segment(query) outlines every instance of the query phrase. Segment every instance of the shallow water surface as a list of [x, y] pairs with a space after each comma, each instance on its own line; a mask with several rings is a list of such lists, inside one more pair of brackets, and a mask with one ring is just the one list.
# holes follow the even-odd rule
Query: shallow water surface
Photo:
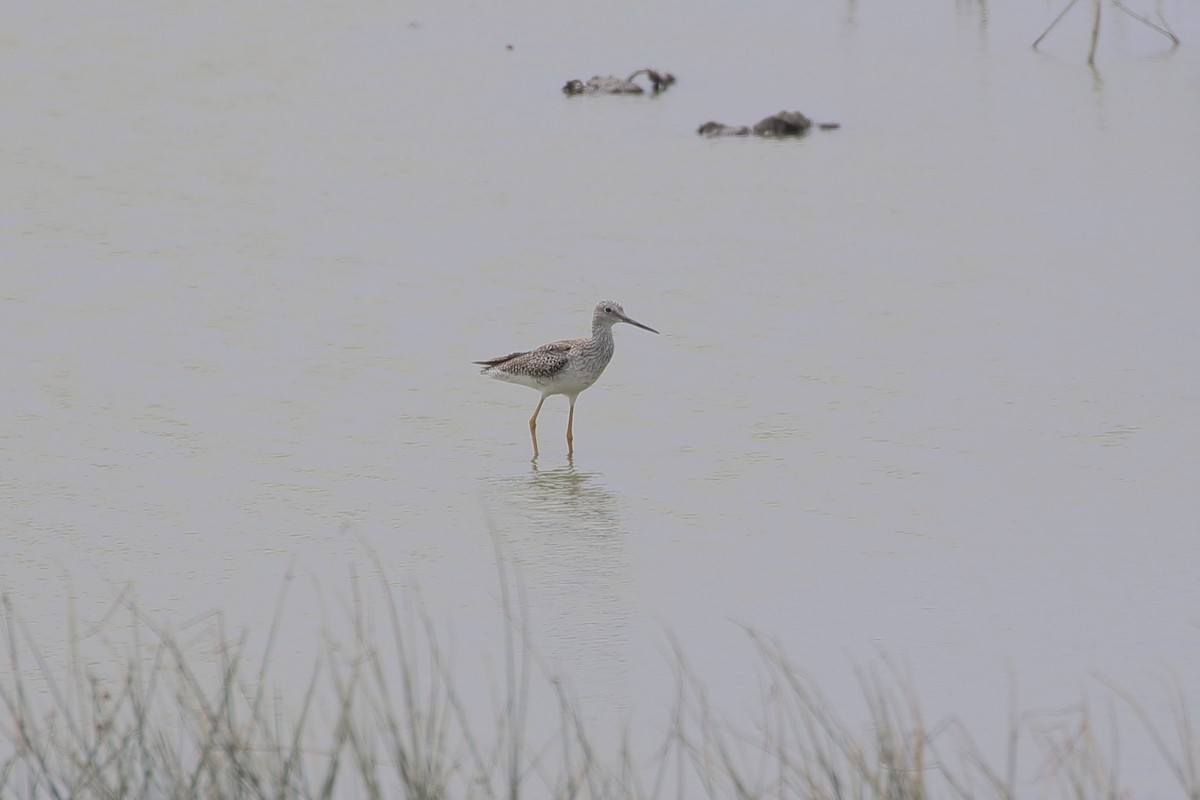
[[[172, 627], [220, 609], [231, 628], [265, 632], [290, 573], [280, 682], [303, 682], [325, 631], [344, 618], [352, 579], [381, 567], [395, 587], [413, 590], [472, 670], [496, 674], [502, 638], [496, 543], [518, 568], [532, 640], [552, 673], [564, 675], [600, 731], [631, 717], [653, 729], [673, 690], [668, 632], [723, 707], [758, 702], [749, 627], [774, 637], [835, 701], [858, 704], [855, 668], [885, 654], [908, 665], [929, 719], [956, 713], [989, 745], [1003, 747], [1013, 681], [1022, 709], [1064, 708], [1097, 688], [1096, 673], [1127, 687], [1169, 724], [1165, 685], [1200, 668], [1200, 591], [1195, 576], [1200, 441], [1198, 161], [1200, 15], [1186, 2], [1160, 4], [1184, 44], [1173, 52], [1128, 16], [1107, 15], [1096, 69], [1084, 64], [1090, 22], [1080, 8], [1034, 53], [1028, 46], [1058, 9], [926, 2], [890, 10], [836, 2], [771, 3], [752, 14], [714, 6], [680, 21], [671, 5], [387, 7], [348, 1], [305, 11], [278, 4], [193, 3], [165, 9], [111, 2], [61, 15], [53, 7], [25, 6], [0, 48], [6, 105], [0, 318], [5, 354], [0, 581], [49, 653], [61, 645], [68, 609], [94, 620], [128, 583], [146, 612]], [[662, 336], [618, 325], [615, 360], [577, 405], [574, 460], [565, 457], [566, 400], [548, 399], [540, 420], [541, 460], [531, 464], [527, 424], [537, 394], [483, 379], [469, 362], [585, 333], [593, 304], [610, 296]], [[699, 138], [694, 129], [709, 119], [744, 125], [786, 107], [843, 127], [795, 141]], [[680, 82], [660, 97], [563, 98], [563, 81], [645, 66], [674, 71]], [[1133, 743], [1122, 749], [1122, 781], [1144, 791], [1171, 791], [1158, 761]]]

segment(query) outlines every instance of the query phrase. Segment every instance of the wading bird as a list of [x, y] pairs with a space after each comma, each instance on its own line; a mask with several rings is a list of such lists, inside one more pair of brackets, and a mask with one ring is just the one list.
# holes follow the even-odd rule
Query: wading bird
[[654, 333], [658, 331], [627, 316], [619, 303], [605, 300], [597, 304], [593, 312], [591, 337], [563, 340], [543, 345], [531, 351], [517, 352], [504, 356], [474, 363], [483, 365], [482, 374], [507, 382], [527, 386], [542, 393], [529, 424], [535, 460], [539, 454], [536, 430], [537, 419], [545, 399], [551, 395], [562, 394], [568, 397], [570, 408], [566, 436], [569, 455], [573, 455], [573, 420], [575, 403], [578, 395], [598, 379], [610, 361], [614, 351], [613, 325], [624, 322]]

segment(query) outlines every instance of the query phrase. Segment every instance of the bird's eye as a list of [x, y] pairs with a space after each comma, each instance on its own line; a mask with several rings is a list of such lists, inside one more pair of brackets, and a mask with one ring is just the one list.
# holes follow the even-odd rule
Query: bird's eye
[[605, 307], [605, 313], [609, 314], [613, 313], [613, 309], [610, 307]]

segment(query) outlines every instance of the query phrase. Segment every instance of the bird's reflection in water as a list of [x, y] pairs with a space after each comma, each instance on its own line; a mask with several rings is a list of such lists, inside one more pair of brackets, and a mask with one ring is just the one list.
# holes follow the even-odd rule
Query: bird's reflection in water
[[630, 568], [614, 495], [605, 488], [600, 474], [579, 471], [571, 463], [545, 471], [534, 465], [531, 473], [484, 479], [486, 502], [504, 549], [513, 560], [527, 599], [531, 646], [544, 658], [555, 679], [560, 677], [593, 722], [606, 727], [623, 720], [629, 707], [630, 613], [629, 606]]

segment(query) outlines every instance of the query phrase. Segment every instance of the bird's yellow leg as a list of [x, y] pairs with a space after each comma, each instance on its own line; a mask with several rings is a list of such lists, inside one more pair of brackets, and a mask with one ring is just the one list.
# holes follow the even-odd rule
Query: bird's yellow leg
[[537, 439], [536, 435], [537, 419], [545, 399], [544, 395], [539, 401], [533, 415], [530, 420], [529, 424], [535, 460], [538, 457], [539, 451]]
[[568, 446], [568, 454], [569, 456], [573, 455], [573, 420], [575, 399], [571, 397], [567, 431], [566, 435]]

